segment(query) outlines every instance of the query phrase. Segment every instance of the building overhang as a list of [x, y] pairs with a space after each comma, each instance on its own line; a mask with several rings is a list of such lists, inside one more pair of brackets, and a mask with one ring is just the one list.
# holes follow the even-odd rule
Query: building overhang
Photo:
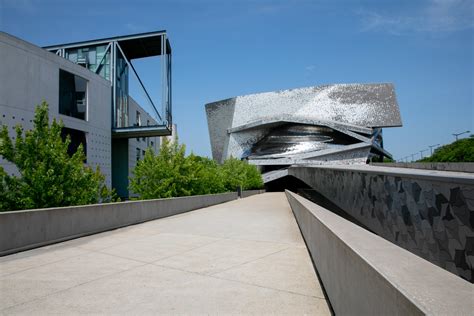
[[112, 138], [116, 139], [121, 138], [131, 138], [152, 137], [167, 136], [171, 135], [171, 129], [165, 125], [157, 125], [153, 126], [136, 126], [130, 127], [112, 128]]
[[[171, 46], [165, 30], [151, 32], [127, 35], [47, 46], [42, 48], [68, 59], [69, 52], [73, 52], [72, 56], [76, 56], [71, 61], [76, 62], [79, 55], [76, 51], [85, 50], [86, 52], [95, 47], [103, 46], [102, 58], [91, 64], [93, 68], [89, 68], [88, 57], [81, 57], [81, 64], [98, 75], [105, 67], [109, 67], [109, 75], [105, 77], [112, 84], [112, 111], [113, 115], [112, 126], [112, 133], [115, 138], [149, 137], [171, 135], [172, 121], [172, 88], [171, 68], [172, 61]], [[152, 113], [157, 114], [152, 118], [157, 121], [155, 127], [132, 126], [128, 116], [128, 101], [120, 101], [122, 97], [120, 93], [128, 95], [128, 79], [129, 73], [136, 77], [138, 85], [143, 93]], [[161, 60], [161, 102], [152, 99], [131, 60], [159, 56]], [[127, 76], [127, 80], [119, 79], [123, 76]], [[117, 61], [124, 61], [126, 66]], [[129, 72], [123, 71], [128, 66]], [[121, 80], [121, 84], [117, 83]]]
[[[76, 48], [107, 44], [111, 42], [118, 42], [127, 58], [129, 59], [133, 59], [156, 56], [162, 55], [165, 53], [171, 53], [171, 46], [168, 39], [166, 37], [166, 30], [158, 31], [113, 37], [100, 39], [54, 45], [43, 47], [45, 49], [51, 51], [62, 49]], [[166, 41], [166, 48], [163, 49], [162, 40]]]

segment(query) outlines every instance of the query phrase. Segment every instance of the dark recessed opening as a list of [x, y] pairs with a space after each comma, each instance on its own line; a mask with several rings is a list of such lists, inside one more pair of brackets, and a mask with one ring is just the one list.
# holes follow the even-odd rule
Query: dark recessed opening
[[280, 178], [265, 184], [265, 188], [267, 192], [281, 192], [285, 190], [285, 189], [289, 190], [293, 192], [298, 192], [299, 189], [311, 189], [307, 184], [300, 180], [292, 176], [287, 176]]
[[59, 113], [65, 115], [84, 120], [86, 119], [87, 103], [87, 80], [61, 69], [59, 71]]
[[[69, 136], [71, 141], [68, 147], [68, 155], [71, 156], [75, 153], [76, 153], [78, 148], [82, 143], [84, 153], [87, 158], [87, 156], [87, 155], [86, 133], [82, 131], [65, 127], [63, 127], [61, 131], [61, 136], [64, 141], [68, 135]], [[88, 162], [86, 158], [84, 162]]]

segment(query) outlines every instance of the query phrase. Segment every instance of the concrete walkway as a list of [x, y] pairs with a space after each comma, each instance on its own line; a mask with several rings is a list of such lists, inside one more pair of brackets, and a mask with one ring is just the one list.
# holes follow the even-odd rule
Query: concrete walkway
[[81, 313], [118, 314], [311, 314], [323, 315], [330, 312], [300, 233], [284, 193], [267, 193], [206, 208], [191, 212], [32, 250], [0, 258], [0, 314], [77, 314]]

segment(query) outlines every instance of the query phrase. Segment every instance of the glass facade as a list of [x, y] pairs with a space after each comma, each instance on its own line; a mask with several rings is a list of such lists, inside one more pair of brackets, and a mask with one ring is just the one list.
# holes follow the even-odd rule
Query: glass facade
[[[111, 81], [111, 59], [112, 45], [100, 45], [95, 46], [65, 49], [65, 58], [90, 70], [98, 74], [105, 79]], [[128, 100], [129, 86], [129, 72], [128, 65], [124, 57], [119, 50], [117, 50], [116, 57], [116, 62], [115, 97], [116, 107], [114, 115], [115, 123], [115, 127], [125, 127], [129, 126]]]
[[136, 111], [136, 122], [135, 126], [139, 126], [143, 125], [141, 123], [141, 115], [139, 111]]
[[128, 80], [129, 76], [128, 75], [129, 70], [128, 65], [125, 59], [122, 55], [120, 51], [117, 51], [116, 66], [116, 108], [115, 119], [116, 127], [125, 127], [129, 126], [128, 123], [128, 86], [129, 88]]
[[59, 74], [59, 113], [65, 115], [84, 120], [87, 118], [87, 80], [64, 70], [60, 69]]
[[[141, 126], [141, 116], [139, 111], [136, 111], [136, 121], [135, 126]], [[140, 141], [140, 138], [136, 138], [136, 141]]]
[[110, 80], [110, 50], [108, 45], [101, 45], [97, 46], [69, 49], [65, 50], [65, 58], [90, 70], [98, 74], [107, 80]]

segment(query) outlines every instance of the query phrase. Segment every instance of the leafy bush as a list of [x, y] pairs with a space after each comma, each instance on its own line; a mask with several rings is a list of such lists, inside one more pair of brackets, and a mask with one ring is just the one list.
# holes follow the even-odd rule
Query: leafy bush
[[138, 162], [130, 182], [130, 189], [142, 199], [162, 198], [193, 195], [222, 193], [228, 191], [235, 191], [239, 185], [244, 189], [257, 189], [264, 186], [261, 177], [256, 167], [234, 158], [228, 159], [221, 167], [212, 159], [192, 154], [185, 157], [185, 145], [180, 145], [176, 142], [170, 144], [168, 140], [164, 139], [159, 153], [155, 154], [151, 149], [147, 150], [144, 159]]
[[88, 204], [111, 200], [112, 192], [106, 188], [104, 178], [97, 167], [95, 171], [84, 165], [85, 155], [81, 145], [71, 158], [67, 152], [70, 141], [68, 136], [64, 142], [61, 136], [62, 123], [55, 120], [49, 126], [48, 104], [44, 102], [35, 109], [34, 129], [24, 132], [21, 126], [16, 126], [16, 139], [14, 143], [9, 136], [7, 126], [2, 126], [0, 133], [0, 155], [6, 160], [16, 165], [20, 173], [19, 177], [8, 175], [0, 165], [0, 211]]
[[474, 162], [474, 135], [470, 135], [470, 137], [458, 140], [450, 144], [437, 148], [434, 152], [432, 156], [419, 160], [422, 162]]
[[225, 187], [227, 191], [233, 191], [240, 186], [243, 190], [256, 189], [263, 187], [262, 179], [260, 173], [255, 166], [247, 163], [238, 159], [230, 157], [232, 158], [227, 159], [222, 166], [222, 170], [224, 182]]
[[187, 158], [192, 161], [193, 169], [192, 191], [192, 195], [213, 194], [224, 192], [226, 191], [225, 186], [224, 180], [221, 174], [221, 169], [219, 165], [213, 160], [206, 157], [197, 156], [192, 154]]
[[193, 171], [191, 167], [191, 162], [185, 156], [185, 149], [184, 145], [179, 146], [177, 143], [171, 144], [165, 138], [163, 143], [157, 156], [151, 149], [147, 150], [143, 159], [138, 162], [134, 170], [134, 176], [130, 180], [130, 187], [133, 192], [138, 194], [143, 199], [149, 199], [157, 197], [163, 198], [170, 197], [192, 195], [190, 190]]

